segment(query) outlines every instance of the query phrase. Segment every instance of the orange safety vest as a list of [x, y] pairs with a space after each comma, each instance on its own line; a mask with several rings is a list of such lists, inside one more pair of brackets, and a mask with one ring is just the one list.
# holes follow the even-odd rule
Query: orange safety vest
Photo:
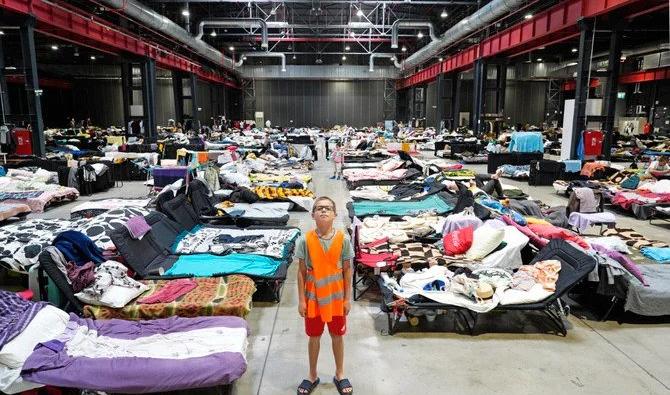
[[312, 267], [307, 273], [305, 281], [305, 293], [307, 304], [307, 317], [312, 318], [321, 317], [323, 322], [331, 322], [333, 316], [344, 316], [344, 282], [342, 269], [338, 265], [341, 259], [344, 236], [341, 231], [336, 231], [331, 244], [327, 252], [323, 248], [315, 230], [306, 233], [305, 240]]

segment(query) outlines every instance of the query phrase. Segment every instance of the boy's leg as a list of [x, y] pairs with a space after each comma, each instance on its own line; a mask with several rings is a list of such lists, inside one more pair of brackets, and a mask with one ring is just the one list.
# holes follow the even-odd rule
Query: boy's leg
[[336, 367], [335, 376], [338, 380], [345, 378], [344, 373], [344, 345], [343, 336], [337, 336], [331, 334], [332, 346], [335, 362]]
[[320, 350], [320, 336], [310, 336], [308, 344], [309, 364], [309, 380], [313, 382], [317, 379], [318, 375], [317, 368], [318, 357]]

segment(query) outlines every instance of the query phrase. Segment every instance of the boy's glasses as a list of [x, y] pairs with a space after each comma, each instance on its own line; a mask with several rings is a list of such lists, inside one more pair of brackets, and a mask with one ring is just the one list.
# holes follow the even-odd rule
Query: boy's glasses
[[317, 206], [315, 209], [315, 211], [324, 211], [329, 212], [334, 211], [334, 210], [332, 206]]

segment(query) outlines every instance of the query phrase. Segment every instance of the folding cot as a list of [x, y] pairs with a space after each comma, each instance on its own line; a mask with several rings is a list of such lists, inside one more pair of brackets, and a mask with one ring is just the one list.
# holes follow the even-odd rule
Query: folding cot
[[452, 311], [456, 314], [463, 326], [473, 335], [480, 314], [486, 314], [494, 312], [513, 311], [538, 311], [547, 316], [559, 334], [566, 336], [567, 329], [560, 314], [569, 314], [569, 308], [562, 305], [561, 298], [565, 295], [575, 286], [587, 277], [596, 265], [595, 259], [574, 247], [567, 242], [559, 239], [554, 239], [536, 255], [530, 264], [545, 260], [560, 260], [561, 266], [555, 292], [544, 300], [534, 303], [510, 305], [500, 305], [486, 313], [477, 313], [462, 307], [433, 302], [420, 302], [416, 303], [406, 299], [404, 307], [398, 307], [394, 302], [393, 292], [386, 286], [381, 279], [378, 280], [382, 294], [381, 310], [387, 313], [389, 334], [394, 334], [404, 312], [419, 309]]
[[[44, 252], [39, 256], [40, 266], [40, 300], [51, 300], [47, 292], [47, 280], [42, 272], [46, 273], [56, 286], [65, 301], [63, 309], [81, 316], [99, 319], [120, 319], [133, 320], [167, 318], [173, 316], [187, 317], [229, 315], [244, 318], [251, 309], [252, 298], [256, 288], [252, 280], [246, 276], [240, 275], [234, 275], [211, 278], [195, 278], [197, 288], [185, 295], [172, 302], [166, 303], [140, 304], [136, 300], [131, 302], [122, 308], [116, 308], [83, 304], [76, 296], [71, 284], [57, 266], [49, 252]], [[149, 296], [169, 284], [170, 280], [141, 280], [149, 289], [137, 298]]]
[[0, 315], [1, 321], [10, 320], [12, 325], [0, 343], [0, 391], [12, 394], [46, 385], [58, 387], [117, 393], [151, 393], [201, 388], [228, 386], [244, 374], [247, 368], [246, 355], [248, 328], [244, 318], [227, 316], [187, 318], [173, 317], [148, 321], [102, 320], [83, 319], [41, 302], [35, 303], [21, 300], [15, 294], [0, 290], [0, 295], [5, 307]]
[[[180, 255], [174, 252], [174, 245], [180, 235], [194, 230], [176, 222], [159, 212], [153, 212], [145, 217], [152, 230], [139, 240], [132, 238], [127, 228], [123, 227], [112, 232], [110, 236], [128, 266], [132, 268], [141, 279], [160, 279], [186, 277], [206, 277], [236, 274], [243, 274], [253, 279], [255, 283], [269, 287], [274, 300], [279, 301], [279, 292], [287, 275], [287, 268], [290, 263], [295, 242], [298, 232], [288, 244], [284, 246], [284, 257], [277, 258], [254, 254], [238, 254], [225, 251], [221, 254], [203, 253]], [[206, 228], [215, 229], [222, 235], [233, 233], [258, 234], [279, 230], [290, 230], [295, 228], [249, 227], [242, 233], [238, 227], [211, 226]], [[198, 268], [189, 272], [189, 267]]]

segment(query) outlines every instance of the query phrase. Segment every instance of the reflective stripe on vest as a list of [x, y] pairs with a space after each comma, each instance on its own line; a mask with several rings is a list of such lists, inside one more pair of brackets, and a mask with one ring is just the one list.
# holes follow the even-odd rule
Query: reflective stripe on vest
[[307, 301], [307, 316], [311, 318], [320, 317], [323, 322], [331, 322], [333, 316], [343, 316], [344, 282], [342, 271], [339, 265], [341, 259], [344, 236], [340, 230], [334, 234], [329, 250], [325, 251], [315, 231], [310, 231], [305, 236], [306, 245], [312, 266], [305, 279], [305, 294]]

